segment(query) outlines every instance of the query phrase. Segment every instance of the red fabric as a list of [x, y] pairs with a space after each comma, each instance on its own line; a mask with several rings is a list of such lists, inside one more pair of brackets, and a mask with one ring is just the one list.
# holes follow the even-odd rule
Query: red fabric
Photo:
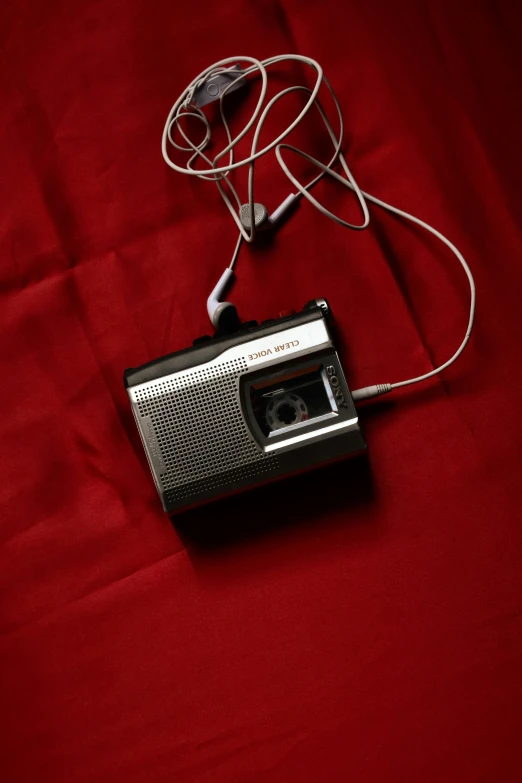
[[[2, 413], [0, 563], [1, 776], [4, 783], [86, 783], [399, 781], [509, 783], [521, 780], [522, 601], [521, 536], [521, 296], [520, 14], [515, 3], [283, 1], [178, 3], [113, 0], [68, 3], [10, 0], [1, 8], [2, 68], [1, 359], [0, 409]], [[160, 154], [162, 124], [174, 99], [195, 74], [217, 59], [237, 54], [265, 57], [289, 51], [318, 58], [339, 96], [347, 125], [346, 153], [362, 188], [420, 216], [447, 234], [466, 255], [477, 279], [477, 328], [462, 359], [439, 379], [366, 406], [361, 414], [369, 459], [347, 462], [191, 512], [173, 525], [163, 516], [140, 449], [122, 383], [123, 369], [185, 346], [208, 329], [204, 302], [232, 252], [236, 232], [213, 187], [169, 171]], [[242, 250], [233, 296], [243, 318], [265, 319], [316, 296], [329, 297], [343, 340], [342, 355], [352, 387], [403, 378], [426, 371], [454, 351], [466, 326], [467, 283], [455, 260], [433, 241], [374, 208], [371, 229], [359, 235], [332, 224], [305, 203], [269, 247]], [[272, 160], [260, 163], [257, 196], [273, 209], [290, 190]], [[351, 197], [329, 181], [316, 191], [328, 206], [356, 216]], [[312, 121], [299, 134], [313, 154], [328, 151]]]

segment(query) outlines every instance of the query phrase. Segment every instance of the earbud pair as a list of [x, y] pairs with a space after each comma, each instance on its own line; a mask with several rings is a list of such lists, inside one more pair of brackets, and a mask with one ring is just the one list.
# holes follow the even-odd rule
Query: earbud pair
[[[207, 300], [207, 311], [214, 328], [224, 331], [233, 331], [239, 323], [236, 307], [230, 302], [220, 301], [228, 289], [234, 276], [233, 267], [228, 267], [223, 273]], [[259, 203], [253, 203], [254, 223], [255, 229], [263, 229], [272, 227], [281, 220], [284, 215], [291, 209], [298, 197], [294, 194], [290, 194], [270, 216], [266, 207]], [[245, 204], [240, 207], [239, 217], [242, 225], [247, 230], [252, 228], [250, 204]]]

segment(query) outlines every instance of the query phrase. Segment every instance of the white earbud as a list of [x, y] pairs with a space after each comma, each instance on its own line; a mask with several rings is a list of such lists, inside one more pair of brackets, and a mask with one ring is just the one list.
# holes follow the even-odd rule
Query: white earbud
[[[266, 207], [259, 203], [253, 203], [254, 219], [254, 225], [256, 229], [264, 227], [268, 220], [268, 211]], [[242, 226], [246, 229], [250, 229], [252, 224], [250, 205], [248, 204], [243, 204], [240, 208], [239, 216]]]
[[[290, 194], [270, 216], [267, 209], [264, 205], [257, 203], [253, 203], [254, 215], [254, 225], [256, 229], [262, 229], [273, 226], [282, 219], [296, 202], [298, 198], [296, 194]], [[251, 229], [251, 213], [249, 204], [242, 204], [239, 215], [242, 226], [246, 229]]]
[[215, 328], [226, 328], [231, 326], [236, 323], [238, 319], [236, 308], [232, 303], [224, 301], [220, 301], [226, 292], [234, 276], [234, 271], [230, 268], [226, 268], [207, 300], [207, 311], [210, 319]]

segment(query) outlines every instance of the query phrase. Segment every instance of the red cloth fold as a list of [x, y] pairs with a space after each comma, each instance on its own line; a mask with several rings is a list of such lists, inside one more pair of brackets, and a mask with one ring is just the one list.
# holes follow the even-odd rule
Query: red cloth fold
[[[0, 500], [0, 768], [4, 783], [112, 783], [389, 781], [514, 783], [521, 779], [522, 603], [521, 534], [521, 305], [520, 11], [515, 3], [304, 3], [298, 0], [186, 4], [114, 0], [63, 4], [4, 2], [0, 27], [2, 46], [0, 343], [2, 432]], [[419, 216], [446, 234], [463, 251], [477, 279], [477, 326], [462, 359], [440, 378], [360, 408], [369, 459], [349, 461], [191, 512], [173, 525], [162, 515], [133, 424], [122, 381], [123, 370], [185, 346], [209, 330], [204, 301], [233, 253], [236, 231], [213, 186], [171, 172], [160, 155], [160, 137], [168, 110], [185, 85], [208, 64], [235, 53], [263, 57], [295, 51], [318, 59], [339, 97], [346, 122], [346, 156], [361, 188]], [[438, 243], [374, 207], [367, 232], [347, 232], [304, 203], [268, 246], [242, 249], [232, 296], [243, 318], [263, 320], [318, 296], [327, 296], [336, 317], [343, 360], [351, 387], [401, 380], [444, 361], [462, 340], [468, 304], [466, 280], [456, 261]], [[292, 190], [272, 158], [258, 166], [256, 197], [272, 210]], [[357, 218], [354, 198], [329, 179], [315, 193], [329, 208]], [[305, 150], [328, 157], [329, 146], [317, 118], [309, 118], [296, 135]], [[276, 112], [265, 130], [268, 138], [294, 109], [291, 102]], [[305, 68], [273, 76], [282, 85], [309, 78]], [[304, 172], [304, 162], [287, 155], [293, 171]]]

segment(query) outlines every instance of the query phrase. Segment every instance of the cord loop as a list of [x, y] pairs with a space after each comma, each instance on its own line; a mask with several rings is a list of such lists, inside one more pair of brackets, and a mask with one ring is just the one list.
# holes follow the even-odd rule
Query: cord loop
[[[476, 295], [474, 280], [470, 268], [459, 250], [440, 232], [420, 219], [361, 190], [350, 170], [341, 149], [343, 141], [344, 125], [340, 105], [336, 95], [317, 61], [301, 55], [287, 54], [260, 60], [244, 56], [223, 59], [202, 71], [185, 89], [173, 105], [166, 120], [162, 138], [162, 153], [167, 164], [177, 172], [215, 182], [226, 206], [236, 224], [239, 234], [230, 269], [234, 268], [242, 241], [253, 242], [256, 232], [255, 223], [252, 219], [249, 230], [240, 222], [239, 211], [243, 203], [230, 179], [230, 173], [248, 166], [248, 204], [250, 216], [254, 214], [254, 183], [256, 162], [273, 149], [280, 167], [298, 191], [297, 197], [304, 197], [325, 216], [345, 227], [355, 230], [364, 230], [369, 224], [368, 201], [423, 228], [436, 237], [453, 252], [466, 274], [470, 289], [469, 317], [465, 336], [458, 349], [445, 363], [422, 375], [392, 384], [376, 384], [354, 391], [354, 398], [362, 399], [384, 393], [396, 388], [428, 379], [451, 365], [460, 355], [468, 342], [474, 322]], [[241, 63], [249, 63], [246, 69], [237, 71], [238, 77], [231, 81], [219, 93], [219, 109], [228, 144], [212, 159], [203, 152], [211, 142], [211, 126], [203, 111], [193, 105], [195, 92], [211, 78]], [[252, 115], [241, 131], [233, 138], [224, 110], [223, 99], [236, 82], [257, 73], [261, 79], [260, 95]], [[329, 162], [325, 164], [302, 150], [284, 141], [315, 105], [319, 112], [333, 146], [333, 153]], [[325, 208], [309, 191], [326, 175], [335, 179], [354, 192], [361, 208], [363, 223], [351, 224]], [[269, 112], [281, 98], [295, 91], [302, 91], [308, 96], [305, 105], [298, 115], [279, 136], [262, 148], [258, 149], [260, 134]], [[304, 63], [315, 71], [316, 77], [314, 87], [298, 85], [281, 90], [265, 104], [268, 80], [266, 69], [284, 62]], [[282, 150], [291, 150], [321, 170], [311, 181], [304, 185], [293, 175], [283, 158]], [[198, 118], [205, 125], [205, 137], [199, 144], [195, 144], [181, 126], [181, 119], [189, 116]], [[339, 131], [335, 132], [318, 98], [319, 91], [323, 83], [329, 91], [337, 112]], [[249, 155], [240, 160], [234, 160], [234, 149], [253, 127], [254, 131]], [[168, 143], [180, 151], [191, 153], [186, 165], [182, 167], [171, 160], [168, 153]], [[188, 146], [184, 146], [175, 141], [171, 135], [174, 127]], [[194, 168], [197, 161], [205, 163], [209, 168]], [[339, 162], [345, 176], [332, 168]], [[225, 166], [221, 162], [227, 155], [229, 160]]]

